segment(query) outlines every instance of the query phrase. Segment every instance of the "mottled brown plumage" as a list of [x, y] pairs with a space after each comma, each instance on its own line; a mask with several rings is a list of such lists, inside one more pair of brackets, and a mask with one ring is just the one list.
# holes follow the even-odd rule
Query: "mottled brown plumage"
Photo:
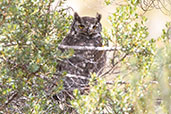
[[[81, 90], [81, 88], [88, 86], [89, 79], [90, 77], [90, 73], [96, 72], [94, 73], [100, 73], [102, 70], [105, 63], [105, 52], [101, 51], [91, 51], [75, 50], [74, 54], [71, 58], [63, 60], [64, 61], [59, 62], [57, 69], [59, 73], [59, 74], [65, 71], [69, 74], [70, 74], [78, 76], [77, 78], [75, 77], [71, 78], [71, 77], [64, 76], [63, 80], [64, 82], [64, 86], [63, 84], [64, 90], [65, 91], [61, 91], [60, 97], [58, 96], [55, 97], [59, 99], [60, 99], [61, 95], [63, 97], [65, 96], [61, 94], [63, 94], [67, 91], [68, 93], [72, 93], [73, 89], [77, 89]], [[69, 34], [64, 38], [61, 44], [71, 46], [88, 46], [101, 47], [102, 45], [102, 40], [101, 33], [102, 27], [100, 22], [101, 16], [100, 14], [97, 14], [96, 18], [90, 17], [80, 17], [76, 12], [74, 15], [74, 20], [71, 26], [71, 30]], [[79, 78], [79, 76], [86, 77], [86, 79], [83, 79]], [[60, 50], [64, 51], [66, 50], [62, 49]]]

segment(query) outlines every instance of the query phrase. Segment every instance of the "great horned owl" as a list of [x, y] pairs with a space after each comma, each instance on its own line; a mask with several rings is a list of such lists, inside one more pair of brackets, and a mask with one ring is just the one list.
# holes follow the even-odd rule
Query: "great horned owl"
[[[64, 81], [63, 86], [64, 90], [58, 97], [61, 95], [62, 99], [64, 97], [63, 94], [64, 91], [68, 93], [72, 93], [73, 89], [77, 89], [76, 88], [80, 90], [88, 85], [90, 74], [91, 73], [95, 72], [96, 73], [100, 73], [105, 63], [105, 52], [101, 51], [93, 50], [89, 51], [85, 50], [74, 50], [74, 54], [73, 56], [69, 58], [64, 60], [58, 64], [57, 69], [61, 73], [65, 71], [69, 74], [67, 75], [74, 75], [78, 77], [72, 77], [64, 76], [63, 83]], [[94, 17], [90, 17], [84, 16], [86, 17], [81, 17], [76, 13], [74, 13], [74, 18], [73, 23], [72, 23], [70, 32], [63, 40], [61, 44], [71, 46], [88, 46], [101, 47], [102, 45], [102, 35], [101, 37], [102, 26], [100, 22], [101, 18], [101, 15], [97, 13], [97, 15], [94, 19]], [[80, 77], [86, 77], [85, 79]], [[60, 50], [64, 51], [63, 49]]]

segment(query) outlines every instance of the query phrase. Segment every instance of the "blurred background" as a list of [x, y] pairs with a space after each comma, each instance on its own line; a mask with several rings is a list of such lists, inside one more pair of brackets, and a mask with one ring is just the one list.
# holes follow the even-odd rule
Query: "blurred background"
[[[105, 4], [104, 0], [67, 0], [65, 4], [67, 8], [68, 7], [74, 8], [72, 9], [80, 14], [78, 15], [85, 16], [95, 16], [97, 12], [101, 14], [102, 14], [102, 21], [103, 27], [110, 27], [110, 24], [108, 20], [108, 16], [112, 14], [115, 10], [118, 5], [125, 4], [124, 0], [105, 0], [108, 1], [112, 1], [112, 4], [108, 5]], [[161, 35], [163, 27], [164, 29], [165, 27], [165, 23], [171, 21], [171, 15], [169, 12], [162, 9], [162, 10], [156, 7], [156, 8], [151, 9], [145, 12], [141, 9], [138, 11], [143, 15], [145, 15], [148, 19], [147, 23], [146, 23], [149, 30], [149, 35], [148, 37], [149, 39], [154, 38], [156, 39], [157, 38]], [[171, 8], [171, 1], [169, 0], [161, 0], [164, 4], [161, 5], [165, 5], [166, 8], [170, 10]], [[152, 0], [147, 0], [145, 1], [149, 2]], [[56, 4], [58, 1], [60, 0], [56, 0]], [[144, 1], [146, 0], [141, 0]], [[160, 7], [159, 5], [158, 7]]]

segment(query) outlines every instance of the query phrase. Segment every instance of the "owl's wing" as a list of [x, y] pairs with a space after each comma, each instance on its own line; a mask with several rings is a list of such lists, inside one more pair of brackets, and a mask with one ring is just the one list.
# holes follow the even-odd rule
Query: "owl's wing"
[[74, 45], [75, 43], [74, 36], [70, 34], [69, 34], [62, 40], [61, 44], [66, 45]]
[[[61, 73], [65, 71], [69, 73], [75, 73], [77, 69], [75, 69], [76, 63], [79, 63], [79, 59], [75, 57], [72, 57], [68, 59], [64, 59], [63, 61], [57, 61], [58, 63], [57, 67], [56, 67], [58, 72], [62, 72]], [[69, 34], [62, 40], [61, 44], [64, 45], [69, 45], [67, 46], [75, 45], [76, 44], [76, 40], [72, 40], [74, 39], [74, 36]], [[65, 50], [66, 49], [59, 48], [63, 53]]]

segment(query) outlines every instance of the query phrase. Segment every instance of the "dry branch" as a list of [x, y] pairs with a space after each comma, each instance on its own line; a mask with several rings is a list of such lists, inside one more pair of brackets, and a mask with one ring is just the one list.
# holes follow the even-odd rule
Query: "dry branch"
[[87, 77], [89, 76], [83, 76], [71, 74], [66, 74], [66, 77], [73, 78], [78, 78], [86, 80], [87, 80], [91, 79]]
[[101, 47], [87, 46], [71, 46], [59, 44], [58, 47], [64, 49], [68, 49], [81, 50], [89, 50], [102, 51], [110, 51], [119, 50], [122, 48], [120, 47]]
[[110, 69], [104, 73], [99, 76], [102, 77], [106, 75], [112, 71], [115, 67], [115, 66], [125, 59], [128, 55], [128, 53], [126, 53], [122, 58], [113, 65], [111, 69]]
[[15, 91], [14, 92], [11, 96], [11, 94], [7, 97], [9, 98], [5, 103], [5, 104], [0, 107], [0, 111], [1, 110], [4, 108], [10, 103], [17, 97], [18, 93], [19, 92]]

